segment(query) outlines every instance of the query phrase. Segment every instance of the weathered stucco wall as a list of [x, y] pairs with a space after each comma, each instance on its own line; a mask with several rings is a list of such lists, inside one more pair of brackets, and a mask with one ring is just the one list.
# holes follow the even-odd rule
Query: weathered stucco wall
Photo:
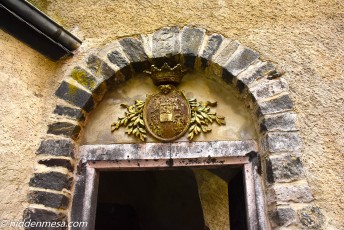
[[65, 71], [70, 65], [83, 57], [90, 49], [97, 48], [119, 37], [151, 32], [161, 27], [171, 25], [196, 25], [239, 41], [245, 45], [256, 50], [266, 58], [278, 63], [286, 72], [284, 77], [289, 83], [292, 98], [297, 110], [303, 142], [303, 160], [308, 180], [314, 195], [316, 204], [321, 207], [326, 218], [326, 229], [343, 229], [344, 223], [342, 216], [344, 209], [344, 157], [344, 108], [344, 82], [343, 78], [344, 54], [343, 47], [344, 27], [342, 10], [344, 6], [343, 1], [290, 1], [228, 1], [224, 0], [212, 1], [199, 0], [183, 1], [112, 1], [108, 0], [62, 1], [46, 1], [34, 0], [33, 2], [54, 19], [83, 40], [83, 44], [73, 58], [55, 63], [50, 61], [0, 30], [0, 90], [1, 100], [0, 115], [1, 119], [0, 140], [1, 181], [0, 186], [0, 219], [21, 219], [23, 210], [26, 206], [27, 184], [32, 172], [33, 159], [40, 140], [45, 135], [48, 119], [52, 111], [55, 100], [54, 93]]

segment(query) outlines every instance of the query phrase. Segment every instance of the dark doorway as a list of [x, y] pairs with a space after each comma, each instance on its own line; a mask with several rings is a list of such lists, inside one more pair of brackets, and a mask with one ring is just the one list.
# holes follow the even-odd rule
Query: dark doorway
[[178, 229], [183, 230], [198, 230], [203, 229], [204, 223], [202, 210], [198, 194], [197, 185], [191, 170], [172, 170], [170, 171], [142, 171], [120, 172], [101, 172], [100, 176], [98, 198], [98, 203], [96, 219], [96, 230], [103, 230], [111, 229], [118, 230], [134, 230], [138, 229], [143, 230], [174, 230]]
[[230, 214], [230, 222], [231, 230], [246, 230], [247, 228], [246, 213], [245, 194], [244, 192], [243, 173], [241, 169], [229, 182], [228, 190]]
[[[204, 217], [197, 184], [193, 171], [189, 168], [173, 170], [131, 171], [100, 172], [96, 221], [95, 230], [186, 230], [201, 230], [208, 229], [205, 225]], [[228, 192], [230, 223], [231, 229], [238, 230], [247, 229], [246, 222], [245, 206], [242, 167], [224, 166], [225, 167], [214, 169], [209, 169], [209, 171], [219, 176], [228, 183]]]

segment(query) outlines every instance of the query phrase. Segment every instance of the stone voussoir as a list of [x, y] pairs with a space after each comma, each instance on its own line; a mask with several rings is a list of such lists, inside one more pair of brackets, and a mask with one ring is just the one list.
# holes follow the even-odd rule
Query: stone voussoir
[[119, 42], [122, 47], [123, 51], [124, 51], [131, 62], [144, 62], [148, 60], [148, 58], [147, 54], [146, 54], [142, 43], [139, 39], [132, 37], [127, 37], [129, 38], [124, 38], [119, 40]]
[[236, 85], [240, 92], [243, 92], [245, 88], [246, 88], [250, 85], [256, 83], [258, 80], [272, 72], [275, 71], [276, 67], [273, 63], [267, 62], [263, 62], [258, 60], [257, 62], [251, 65], [245, 70], [238, 75], [236, 79]]
[[298, 132], [267, 132], [265, 135], [263, 142], [263, 147], [265, 152], [268, 153], [272, 153], [291, 152], [300, 151], [301, 149], [301, 140]]
[[81, 67], [80, 65], [73, 68], [70, 74], [70, 77], [76, 81], [81, 85], [87, 89], [92, 92], [96, 90], [104, 80], [102, 77], [98, 77], [90, 71], [83, 67]]
[[116, 46], [115, 48], [104, 51], [100, 51], [102, 52], [106, 53], [105, 54], [106, 59], [113, 65], [115, 65], [118, 69], [119, 70], [124, 68], [130, 65], [130, 61], [119, 47]]
[[94, 75], [99, 78], [103, 80], [103, 81], [108, 79], [114, 76], [116, 72], [116, 71], [109, 66], [108, 63], [97, 55], [95, 54], [90, 54], [86, 59], [86, 63], [87, 67], [92, 73]]
[[43, 155], [62, 156], [74, 158], [74, 143], [72, 140], [68, 139], [56, 139], [58, 140], [52, 139], [48, 139], [42, 141], [37, 151], [36, 152], [37, 155]]
[[289, 206], [277, 206], [275, 209], [275, 210], [269, 212], [269, 215], [272, 221], [271, 220], [272, 226], [273, 228], [278, 227], [282, 227], [282, 226], [286, 227], [297, 222], [297, 215], [296, 211]]
[[293, 109], [293, 104], [288, 94], [281, 94], [276, 97], [269, 100], [263, 101], [258, 101], [256, 102], [257, 110], [257, 116], [259, 117], [266, 114], [270, 114], [286, 112], [294, 110]]
[[139, 38], [142, 43], [143, 48], [145, 52], [149, 59], [152, 59], [153, 58], [152, 45], [153, 34], [140, 34], [138, 40]]
[[70, 190], [71, 188], [73, 178], [65, 174], [58, 172], [50, 172], [46, 173], [35, 173], [33, 177], [30, 179], [29, 186], [34, 187], [48, 189], [59, 191], [63, 189], [65, 189]]
[[297, 115], [294, 113], [290, 112], [286, 112], [286, 113], [279, 114], [267, 115], [263, 116], [261, 120], [259, 122], [260, 126], [260, 130], [261, 132], [272, 131], [297, 131]]
[[94, 107], [95, 104], [91, 93], [77, 86], [71, 82], [63, 81], [60, 86], [55, 93], [56, 96], [66, 101], [71, 103], [76, 106], [81, 108], [87, 112], [91, 111]]
[[124, 38], [120, 40], [119, 39], [120, 46], [121, 45], [124, 52], [130, 61], [133, 67], [136, 72], [141, 72], [146, 69], [150, 68], [150, 63], [149, 58], [145, 51], [141, 40], [131, 37], [127, 37], [129, 38]]
[[306, 184], [295, 184], [297, 185], [289, 184], [279, 184], [277, 185], [273, 185], [269, 188], [268, 193], [268, 201], [269, 203], [274, 202], [289, 202], [304, 203], [308, 203], [314, 200], [310, 187]]
[[42, 191], [34, 191], [34, 190], [29, 192], [28, 197], [29, 203], [34, 204], [41, 204], [47, 207], [49, 207], [59, 209], [67, 209], [70, 200], [69, 197], [66, 196], [62, 194], [59, 194]]
[[[100, 101], [101, 99], [105, 94], [107, 89], [105, 79], [99, 74], [91, 73], [91, 71], [87, 70], [87, 69], [80, 66], [76, 66], [71, 72], [71, 78], [87, 89], [92, 93], [94, 101]], [[90, 57], [96, 57], [94, 56], [90, 55], [92, 56]]]
[[227, 84], [231, 84], [233, 82], [234, 76], [228, 71], [224, 68], [223, 68], [227, 62], [233, 54], [238, 48], [240, 44], [239, 42], [226, 38], [222, 41], [222, 42], [219, 48], [215, 54], [213, 56], [211, 61], [222, 68], [222, 78]]
[[228, 61], [223, 67], [226, 71], [230, 73], [234, 76], [239, 76], [237, 75], [246, 69], [259, 58], [259, 54], [256, 52], [248, 48], [243, 46], [239, 46], [238, 48], [233, 54]]
[[175, 26], [173, 27], [166, 27], [162, 28], [154, 33], [153, 36], [153, 44], [152, 49], [154, 59], [155, 58], [159, 58], [172, 57], [179, 54], [180, 50], [179, 29], [179, 28]]
[[220, 46], [217, 51], [212, 57], [211, 61], [216, 64], [222, 67], [226, 66], [225, 65], [233, 54], [238, 48], [240, 44], [238, 41], [233, 40], [226, 38], [224, 38]]
[[56, 123], [49, 124], [47, 133], [49, 134], [60, 135], [74, 139], [74, 140], [78, 138], [79, 135], [81, 130], [81, 126], [80, 125], [67, 122], [54, 122]]
[[203, 42], [205, 35], [205, 30], [200, 28], [192, 27], [185, 26], [182, 30], [181, 35], [181, 51], [184, 57], [185, 65], [186, 66], [192, 68], [194, 67], [195, 61], [197, 56], [199, 56], [199, 51]]
[[123, 48], [119, 43], [120, 42], [115, 42], [115, 43], [106, 47], [99, 51], [97, 55], [115, 71], [115, 76], [114, 76], [108, 80], [110, 80], [114, 82], [122, 82], [131, 77], [133, 72], [132, 70], [131, 63], [126, 54], [124, 53]]
[[250, 90], [250, 92], [256, 101], [267, 98], [272, 97], [283, 92], [287, 92], [289, 89], [288, 90], [288, 85], [285, 79], [281, 78], [277, 78], [279, 79], [272, 79], [270, 80], [266, 79], [262, 80], [257, 84], [252, 87], [249, 86]]
[[[25, 228], [26, 229], [34, 229], [55, 230], [66, 230], [67, 228], [68, 227], [61, 227], [64, 222], [65, 226], [67, 226], [67, 217], [64, 213], [56, 212], [55, 212], [48, 210], [36, 208], [28, 208], [24, 210], [23, 219], [25, 223], [30, 222]], [[47, 226], [43, 228], [35, 225], [37, 223], [45, 223], [43, 222], [47, 222], [59, 224], [59, 226], [53, 226], [47, 227]]]
[[266, 157], [265, 161], [266, 167], [266, 173], [267, 181], [268, 183], [283, 182], [289, 182], [297, 180], [304, 178], [304, 173], [303, 166], [299, 157], [295, 155], [284, 155], [280, 156], [272, 156]]
[[208, 37], [207, 43], [204, 48], [200, 56], [202, 60], [202, 66], [205, 67], [206, 67], [207, 62], [212, 59], [213, 55], [216, 53], [225, 37], [219, 34], [213, 34]]

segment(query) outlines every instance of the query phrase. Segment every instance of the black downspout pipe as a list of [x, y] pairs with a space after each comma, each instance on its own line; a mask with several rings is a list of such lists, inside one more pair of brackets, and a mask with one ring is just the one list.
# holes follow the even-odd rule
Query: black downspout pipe
[[[66, 51], [64, 56], [69, 55], [81, 45], [81, 41], [63, 28], [47, 16], [25, 0], [0, 0], [0, 6], [1, 10], [0, 19], [1, 21], [0, 26], [2, 28], [21, 40], [27, 43], [34, 48], [41, 52], [42, 50], [36, 48], [38, 44], [29, 44], [34, 40], [33, 36], [37, 36], [42, 42], [46, 42], [44, 49], [49, 48], [50, 45], [55, 45], [61, 47], [52, 47], [52, 49], [60, 49]], [[62, 57], [57, 58], [47, 54], [43, 53], [47, 56], [55, 60], [56, 60]], [[54, 56], [60, 56], [59, 54]]]

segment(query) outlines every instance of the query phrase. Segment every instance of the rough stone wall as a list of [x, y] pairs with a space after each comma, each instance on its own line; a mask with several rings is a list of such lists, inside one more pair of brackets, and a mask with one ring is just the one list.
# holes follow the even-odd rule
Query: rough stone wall
[[0, 219], [21, 219], [23, 210], [26, 206], [27, 185], [32, 172], [33, 159], [40, 140], [46, 132], [47, 122], [56, 99], [54, 93], [68, 67], [81, 58], [93, 48], [97, 48], [117, 38], [135, 34], [145, 34], [164, 26], [173, 25], [196, 25], [239, 41], [249, 47], [255, 49], [267, 59], [277, 62], [286, 72], [284, 78], [288, 81], [291, 93], [298, 115], [303, 144], [303, 161], [308, 182], [313, 192], [316, 204], [322, 209], [326, 219], [325, 229], [342, 229], [344, 225], [342, 214], [344, 210], [343, 147], [344, 102], [343, 57], [343, 3], [339, 1], [250, 1], [207, 1], [203, 0], [181, 1], [112, 1], [108, 0], [98, 1], [31, 1], [38, 5], [42, 10], [75, 34], [83, 39], [83, 44], [74, 57], [57, 63], [53, 63], [0, 30], [0, 70], [1, 74], [0, 92], [2, 100], [0, 111], [1, 123], [0, 138], [1, 177], [0, 188]]

